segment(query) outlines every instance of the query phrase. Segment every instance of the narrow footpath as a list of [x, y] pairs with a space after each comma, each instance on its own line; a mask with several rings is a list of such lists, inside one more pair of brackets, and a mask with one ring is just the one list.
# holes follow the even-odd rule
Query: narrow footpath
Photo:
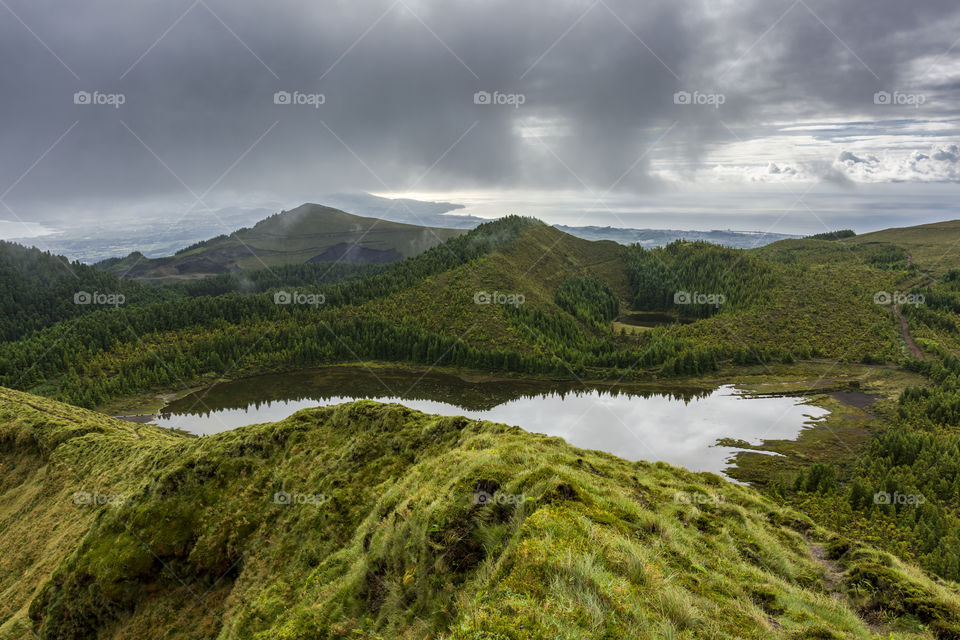
[[919, 360], [923, 360], [924, 356], [922, 352], [913, 341], [910, 335], [906, 318], [901, 314], [900, 305], [894, 305], [893, 310], [895, 315], [899, 321], [901, 328], [903, 338], [908, 347]]
[[[894, 304], [893, 309], [894, 313], [900, 324], [903, 339], [911, 351], [919, 360], [923, 360], [924, 356], [922, 352], [913, 341], [909, 333], [908, 323], [901, 312], [899, 304]], [[906, 264], [908, 269], [912, 263], [912, 256], [907, 254]], [[931, 281], [931, 285], [937, 281], [935, 279]]]

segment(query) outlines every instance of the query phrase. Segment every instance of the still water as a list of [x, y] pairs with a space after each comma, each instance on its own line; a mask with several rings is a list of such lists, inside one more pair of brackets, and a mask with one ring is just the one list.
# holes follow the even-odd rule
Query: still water
[[765, 439], [793, 439], [806, 423], [826, 415], [826, 409], [803, 404], [803, 398], [773, 397], [749, 398], [741, 395], [731, 386], [722, 386], [710, 392], [694, 391], [680, 387], [586, 386], [580, 384], [525, 381], [467, 381], [456, 376], [438, 373], [421, 374], [401, 371], [333, 368], [313, 371], [263, 376], [220, 384], [169, 404], [154, 423], [206, 435], [246, 425], [280, 420], [301, 409], [365, 399], [399, 403], [427, 413], [458, 415], [519, 426], [528, 431], [561, 437], [577, 447], [603, 450], [631, 460], [661, 460], [693, 470], [723, 472], [736, 448], [716, 445], [719, 438], [733, 438], [759, 445]]

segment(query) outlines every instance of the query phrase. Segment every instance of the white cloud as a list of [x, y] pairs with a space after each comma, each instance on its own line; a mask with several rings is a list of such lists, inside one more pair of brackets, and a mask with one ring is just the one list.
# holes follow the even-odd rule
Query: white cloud
[[704, 177], [714, 183], [733, 182], [747, 183], [798, 182], [810, 179], [802, 167], [798, 167], [788, 163], [770, 162], [764, 166], [717, 165], [711, 168]]
[[858, 154], [848, 151], [841, 152], [834, 161], [833, 167], [855, 182], [879, 183], [888, 182], [960, 182], [960, 147], [955, 144], [942, 145], [934, 144], [925, 152], [915, 150], [907, 154], [884, 153], [878, 156], [870, 154]]

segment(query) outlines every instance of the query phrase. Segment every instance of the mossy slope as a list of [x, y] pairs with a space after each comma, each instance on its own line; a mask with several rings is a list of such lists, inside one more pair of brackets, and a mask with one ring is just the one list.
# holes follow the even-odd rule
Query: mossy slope
[[[775, 505], [751, 489], [661, 464], [634, 463], [499, 424], [423, 414], [400, 406], [366, 401], [302, 411], [279, 423], [253, 426], [198, 439], [119, 421], [19, 392], [0, 390], [0, 545], [0, 638], [111, 638], [503, 638], [867, 638], [883, 624], [898, 637], [958, 637], [949, 625], [960, 609], [956, 591], [871, 550], [854, 553], [833, 545], [846, 573], [865, 584], [876, 577], [871, 597], [857, 600], [836, 592], [827, 567], [811, 553], [811, 540], [828, 537], [805, 518]], [[74, 504], [77, 490], [108, 497], [107, 504]], [[863, 621], [889, 603], [889, 615]], [[30, 549], [18, 550], [30, 531]]]

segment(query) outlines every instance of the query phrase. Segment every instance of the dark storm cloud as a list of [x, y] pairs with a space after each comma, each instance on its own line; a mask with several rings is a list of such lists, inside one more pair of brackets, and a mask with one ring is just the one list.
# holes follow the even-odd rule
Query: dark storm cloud
[[[749, 126], [831, 113], [868, 118], [917, 113], [911, 109], [872, 103], [875, 91], [928, 92], [924, 117], [954, 115], [956, 79], [919, 87], [915, 61], [927, 59], [948, 70], [957, 66], [958, 50], [948, 51], [957, 32], [958, 8], [954, 1], [804, 2], [627, 2], [306, 2], [256, 3], [247, 1], [151, 2], [5, 0], [10, 10], [0, 5], [0, 146], [0, 192], [19, 178], [65, 131], [70, 131], [4, 199], [26, 217], [40, 219], [48, 207], [169, 198], [193, 199], [181, 180], [197, 195], [230, 193], [305, 194], [336, 191], [521, 187], [652, 189], [648, 171], [653, 156], [694, 163], [708, 144], [731, 141], [730, 126], [749, 135]], [[273, 104], [277, 91], [324, 94], [320, 106]], [[123, 94], [123, 105], [75, 105], [76, 91]], [[522, 105], [473, 103], [477, 91], [522, 94]], [[724, 96], [722, 106], [673, 103], [677, 91]]]

